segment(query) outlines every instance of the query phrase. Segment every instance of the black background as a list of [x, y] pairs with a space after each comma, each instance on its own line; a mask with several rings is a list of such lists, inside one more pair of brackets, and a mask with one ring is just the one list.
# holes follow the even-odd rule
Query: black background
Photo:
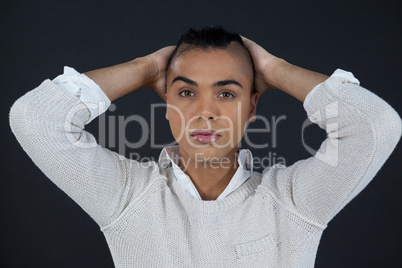
[[[387, 101], [401, 114], [401, 15], [400, 1], [250, 1], [150, 1], [1, 1], [0, 7], [1, 104], [1, 139], [3, 147], [1, 154], [0, 206], [1, 212], [0, 267], [114, 267], [104, 238], [97, 225], [73, 202], [47, 179], [23, 151], [10, 131], [8, 120], [8, 111], [15, 100], [47, 78], [52, 79], [61, 73], [64, 65], [71, 66], [82, 72], [123, 62], [148, 54], [166, 45], [175, 44], [181, 33], [191, 27], [214, 24], [221, 25], [252, 39], [272, 53], [294, 64], [330, 75], [337, 68], [352, 71], [364, 87], [369, 89]], [[368, 187], [331, 221], [321, 240], [316, 261], [316, 267], [402, 267], [400, 255], [402, 249], [401, 146], [399, 145]], [[278, 127], [278, 143], [276, 147], [253, 151], [255, 156], [262, 157], [270, 151], [284, 158], [288, 166], [300, 159], [311, 156], [302, 146], [300, 129], [306, 115], [300, 102], [277, 90], [271, 90], [259, 99], [258, 113], [267, 117], [287, 115]], [[151, 89], [142, 89], [115, 102], [117, 108], [105, 116], [128, 116], [136, 113], [150, 119], [150, 104], [162, 102]], [[159, 143], [173, 141], [168, 124], [161, 109], [156, 128]], [[316, 149], [325, 137], [324, 133], [316, 127], [310, 127], [306, 132], [308, 143]], [[152, 149], [147, 145], [135, 151], [142, 156], [158, 157], [160, 149]], [[125, 129], [130, 141], [137, 141], [136, 124], [131, 124]], [[98, 138], [99, 123], [97, 119], [86, 128]], [[252, 137], [257, 142], [267, 140], [266, 136], [256, 134]]]

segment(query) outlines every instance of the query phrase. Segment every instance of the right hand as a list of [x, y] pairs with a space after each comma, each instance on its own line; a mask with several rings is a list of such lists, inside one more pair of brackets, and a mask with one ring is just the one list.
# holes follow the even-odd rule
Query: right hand
[[155, 52], [144, 57], [149, 63], [149, 67], [150, 77], [149, 81], [146, 86], [153, 88], [160, 97], [164, 100], [164, 96], [166, 88], [166, 70], [169, 59], [175, 47], [176, 46], [167, 46]]

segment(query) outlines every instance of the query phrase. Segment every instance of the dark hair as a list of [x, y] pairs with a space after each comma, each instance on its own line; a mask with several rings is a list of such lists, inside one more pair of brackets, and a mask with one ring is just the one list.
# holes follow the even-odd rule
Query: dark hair
[[197, 31], [191, 28], [181, 36], [180, 40], [178, 41], [177, 46], [178, 48], [182, 43], [191, 44], [202, 48], [215, 47], [223, 47], [227, 46], [231, 42], [237, 42], [243, 45], [242, 40], [239, 34], [231, 32], [226, 30], [222, 27], [218, 26], [206, 26]]
[[[229, 31], [220, 26], [204, 26], [199, 30], [195, 30], [191, 28], [181, 35], [181, 36], [177, 43], [176, 47], [173, 51], [169, 59], [166, 70], [167, 72], [172, 62], [179, 52], [179, 54], [191, 49], [197, 48], [206, 49], [213, 48], [224, 49], [229, 46], [232, 42], [238, 43], [240, 48], [239, 51], [242, 54], [246, 55], [253, 69], [254, 74], [254, 67], [251, 55], [245, 46], [240, 35], [236, 33]], [[188, 48], [178, 49], [184, 44], [189, 45]], [[254, 86], [254, 80], [253, 82], [253, 89], [250, 91], [253, 92]]]

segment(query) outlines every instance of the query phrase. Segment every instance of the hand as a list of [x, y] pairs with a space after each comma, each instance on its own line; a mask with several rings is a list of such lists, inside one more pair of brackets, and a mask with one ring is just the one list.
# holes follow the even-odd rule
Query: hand
[[257, 91], [260, 95], [268, 89], [275, 88], [269, 81], [269, 77], [270, 71], [274, 66], [280, 59], [269, 53], [263, 48], [253, 41], [242, 36], [243, 42], [246, 47], [250, 53], [254, 63], [255, 73], [255, 86]]
[[255, 70], [255, 76], [256, 90], [260, 95], [268, 89], [273, 88], [279, 89], [301, 101], [304, 102], [307, 95], [316, 85], [325, 81], [328, 77], [326, 75], [308, 70], [291, 64], [280, 58], [276, 57], [269, 53], [256, 43], [242, 36], [244, 45], [249, 51], [253, 59]]
[[146, 86], [153, 88], [160, 97], [164, 100], [164, 96], [166, 88], [166, 69], [168, 61], [175, 47], [176, 46], [167, 46], [145, 57], [149, 61], [150, 65], [149, 67], [150, 77], [149, 81]]

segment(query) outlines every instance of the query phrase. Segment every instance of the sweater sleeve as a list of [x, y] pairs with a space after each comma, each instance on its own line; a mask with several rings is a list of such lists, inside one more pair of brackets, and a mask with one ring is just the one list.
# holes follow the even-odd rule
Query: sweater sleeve
[[289, 167], [277, 166], [265, 169], [263, 173], [263, 182], [274, 195], [287, 209], [314, 221], [319, 224], [325, 225], [370, 182], [393, 151], [401, 136], [401, 119], [395, 110], [383, 100], [373, 93], [358, 85], [348, 82], [346, 78], [338, 77], [331, 77], [318, 87], [306, 106], [308, 117], [312, 122], [317, 124], [327, 132], [327, 137], [313, 157], [299, 161]]
[[[135, 185], [137, 194], [146, 187], [146, 178], [150, 177], [147, 170], [141, 169], [131, 161], [113, 152], [98, 145], [94, 137], [84, 130], [84, 125], [91, 116], [88, 107], [76, 97], [59, 87], [53, 81], [45, 80], [40, 86], [24, 95], [15, 102], [10, 111], [10, 122], [11, 128], [19, 143], [34, 162], [44, 173], [52, 181], [77, 203], [100, 225], [107, 225], [121, 213], [133, 192], [131, 185]], [[133, 182], [133, 178], [138, 180]]]

